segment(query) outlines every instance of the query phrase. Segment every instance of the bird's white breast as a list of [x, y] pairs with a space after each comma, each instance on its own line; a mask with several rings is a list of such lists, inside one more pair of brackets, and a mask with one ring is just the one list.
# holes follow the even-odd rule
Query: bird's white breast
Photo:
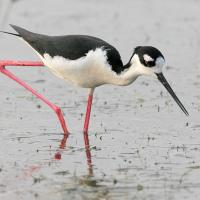
[[52, 57], [49, 54], [45, 53], [41, 58], [46, 66], [48, 66], [53, 73], [59, 77], [63, 79], [71, 81], [72, 83], [81, 87], [90, 88], [91, 88], [104, 84], [109, 83], [113, 83], [117, 77], [117, 74], [113, 71], [112, 70], [110, 65], [108, 64], [107, 59], [106, 51], [101, 48], [97, 48], [96, 50], [92, 50], [88, 52], [85, 56], [75, 60], [70, 60], [60, 56], [56, 56]]

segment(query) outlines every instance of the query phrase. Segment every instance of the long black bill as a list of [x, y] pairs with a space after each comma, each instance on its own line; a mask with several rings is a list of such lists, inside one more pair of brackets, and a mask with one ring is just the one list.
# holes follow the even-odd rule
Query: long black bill
[[185, 108], [176, 95], [167, 81], [162, 73], [157, 74], [156, 72], [156, 74], [157, 76], [159, 81], [160, 81], [171, 95], [176, 102], [185, 114], [185, 115], [189, 116], [189, 114]]

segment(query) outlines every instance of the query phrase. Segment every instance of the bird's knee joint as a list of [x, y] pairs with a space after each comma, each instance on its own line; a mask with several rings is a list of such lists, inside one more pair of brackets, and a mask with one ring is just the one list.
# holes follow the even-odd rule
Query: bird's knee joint
[[56, 114], [57, 113], [61, 113], [61, 108], [56, 106], [55, 109]]
[[1, 65], [0, 63], [0, 72], [1, 72], [5, 69], [5, 65]]

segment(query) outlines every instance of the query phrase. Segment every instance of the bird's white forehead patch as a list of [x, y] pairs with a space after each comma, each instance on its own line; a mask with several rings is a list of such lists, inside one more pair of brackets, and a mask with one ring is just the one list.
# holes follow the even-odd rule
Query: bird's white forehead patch
[[163, 72], [162, 71], [163, 66], [165, 65], [165, 61], [163, 57], [159, 57], [157, 58], [155, 64], [156, 62], [156, 66], [154, 67], [152, 68], [154, 68], [154, 72], [159, 73]]
[[153, 61], [155, 60], [150, 56], [148, 54], [144, 54], [143, 57], [146, 62]]
[[156, 60], [156, 65], [162, 67], [164, 66], [165, 62], [164, 58], [162, 57], [158, 57]]

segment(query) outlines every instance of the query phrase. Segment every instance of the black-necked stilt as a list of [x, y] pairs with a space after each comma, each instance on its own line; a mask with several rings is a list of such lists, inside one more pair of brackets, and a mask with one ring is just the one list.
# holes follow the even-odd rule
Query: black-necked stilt
[[[165, 64], [165, 59], [161, 52], [156, 48], [149, 46], [140, 46], [136, 47], [129, 61], [126, 65], [123, 65], [120, 55], [116, 48], [101, 39], [95, 37], [84, 35], [49, 36], [35, 33], [26, 30], [20, 27], [13, 25], [11, 25], [18, 34], [8, 33], [10, 32], [3, 32], [20, 37], [35, 50], [45, 65], [58, 77], [69, 81], [78, 86], [85, 88], [89, 88], [89, 95], [84, 127], [84, 132], [88, 131], [89, 122], [94, 89], [99, 86], [105, 84], [111, 84], [124, 86], [132, 83], [141, 75], [151, 76], [158, 79], [168, 91], [186, 115], [189, 115], [187, 111], [175, 94], [162, 73], [162, 69]], [[39, 96], [41, 99], [57, 112], [53, 105], [43, 97]], [[63, 117], [59, 118], [65, 133], [67, 131]], [[63, 114], [59, 111], [61, 114], [57, 113], [59, 116]], [[35, 94], [35, 91], [30, 91], [34, 94]]]

